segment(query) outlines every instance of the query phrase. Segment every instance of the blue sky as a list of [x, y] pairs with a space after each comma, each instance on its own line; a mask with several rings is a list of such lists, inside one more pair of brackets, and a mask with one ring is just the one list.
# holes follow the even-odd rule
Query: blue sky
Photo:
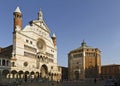
[[120, 64], [120, 0], [11, 0], [5, 1], [7, 0], [1, 0], [0, 3], [0, 46], [3, 47], [7, 46], [11, 44], [12, 44], [13, 21], [13, 13], [17, 6], [19, 6], [23, 15], [23, 29], [29, 22], [29, 21], [37, 19], [37, 14], [40, 9], [42, 10], [44, 18], [44, 20], [51, 31], [51, 33], [55, 33], [57, 37], [58, 57], [58, 64], [62, 66], [67, 66], [68, 64], [68, 58], [67, 54], [68, 54], [70, 50], [72, 50], [81, 46], [81, 41], [85, 40], [88, 46], [92, 46], [93, 47], [98, 48], [102, 51], [101, 53], [101, 57], [102, 65], [109, 64]]

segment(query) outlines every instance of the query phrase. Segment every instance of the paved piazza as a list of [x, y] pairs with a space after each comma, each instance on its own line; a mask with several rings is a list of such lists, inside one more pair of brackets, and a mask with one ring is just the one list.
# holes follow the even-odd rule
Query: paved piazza
[[97, 81], [97, 83], [94, 83], [94, 81], [64, 81], [60, 83], [54, 82], [39, 82], [25, 83], [20, 86], [103, 86], [104, 85], [104, 81]]

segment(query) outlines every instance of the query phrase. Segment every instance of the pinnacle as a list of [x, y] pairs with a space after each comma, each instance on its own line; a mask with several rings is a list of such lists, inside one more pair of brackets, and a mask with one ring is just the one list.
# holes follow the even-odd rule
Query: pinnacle
[[17, 6], [16, 10], [13, 12], [16, 12], [21, 13], [21, 12], [18, 6]]

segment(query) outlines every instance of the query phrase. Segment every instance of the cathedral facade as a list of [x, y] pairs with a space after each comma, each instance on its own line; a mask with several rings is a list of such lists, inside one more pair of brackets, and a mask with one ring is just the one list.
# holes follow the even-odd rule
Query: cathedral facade
[[50, 80], [54, 80], [56, 81], [61, 79], [61, 68], [58, 66], [57, 61], [57, 52], [56, 37], [54, 33], [51, 37], [50, 35], [50, 31], [43, 19], [43, 15], [42, 11], [39, 11], [38, 14], [38, 18], [37, 20], [33, 20], [29, 22], [29, 25], [26, 25], [23, 29], [22, 26], [22, 17], [23, 15], [19, 8], [20, 7], [17, 7], [13, 14], [14, 18], [14, 23], [13, 40], [13, 44], [9, 46], [4, 48], [0, 48], [0, 73], [1, 79], [10, 80], [22, 80], [26, 81], [30, 79], [35, 79], [44, 78]]
[[91, 79], [98, 78], [100, 77], [101, 69], [101, 51], [97, 48], [93, 48], [89, 46], [87, 46], [85, 41], [84, 40], [81, 44], [81, 46], [79, 48], [72, 50], [68, 53], [68, 72], [69, 72], [68, 76], [69, 80], [78, 80]]

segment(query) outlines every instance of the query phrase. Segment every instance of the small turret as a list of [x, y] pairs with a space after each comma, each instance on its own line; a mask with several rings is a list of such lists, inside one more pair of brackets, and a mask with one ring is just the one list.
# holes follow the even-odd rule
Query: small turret
[[21, 30], [22, 28], [22, 14], [19, 8], [20, 7], [17, 7], [13, 14], [14, 16], [14, 32], [18, 30]]
[[83, 39], [83, 42], [81, 44], [82, 47], [86, 47], [86, 43]]
[[56, 46], [56, 37], [54, 33], [52, 36], [52, 38], [51, 36], [54, 46]]
[[38, 20], [43, 20], [43, 15], [42, 11], [39, 11], [38, 14]]

